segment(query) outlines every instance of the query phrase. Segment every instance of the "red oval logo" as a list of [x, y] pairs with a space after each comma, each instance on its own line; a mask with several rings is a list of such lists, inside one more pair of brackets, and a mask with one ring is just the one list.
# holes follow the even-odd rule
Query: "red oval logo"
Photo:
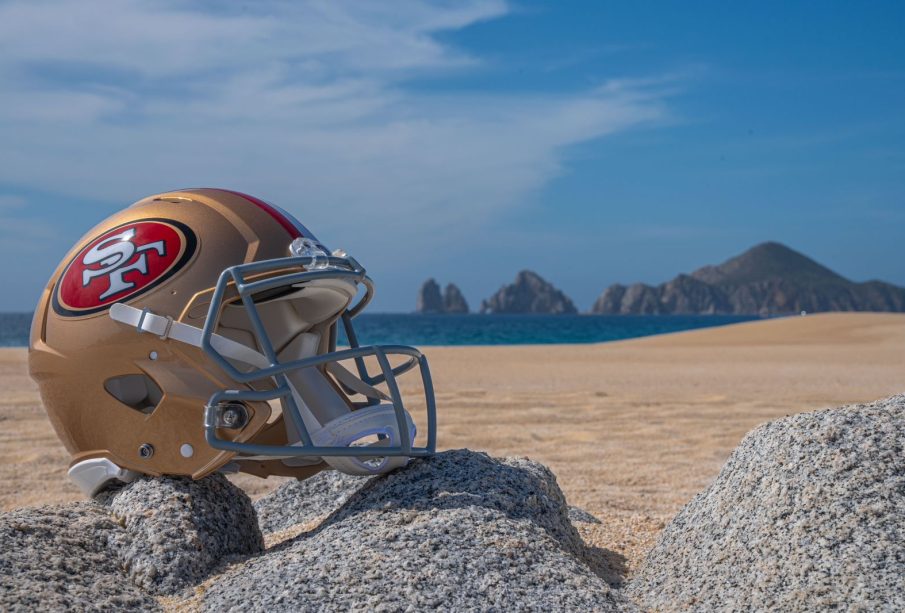
[[185, 224], [167, 219], [146, 219], [117, 226], [92, 240], [71, 260], [59, 281], [54, 296], [54, 307], [59, 314], [71, 316], [91, 314], [106, 309], [112, 304], [134, 298], [158, 285], [181, 269], [194, 253], [196, 245], [195, 235]]

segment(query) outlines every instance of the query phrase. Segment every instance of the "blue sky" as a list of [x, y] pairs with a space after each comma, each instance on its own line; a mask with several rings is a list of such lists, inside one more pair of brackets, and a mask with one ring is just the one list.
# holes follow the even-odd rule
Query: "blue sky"
[[0, 310], [30, 310], [53, 267], [80, 235], [104, 217], [145, 195], [183, 185], [211, 185], [246, 191], [287, 208], [331, 247], [343, 247], [366, 265], [377, 283], [376, 311], [410, 311], [418, 285], [428, 276], [460, 285], [473, 307], [524, 268], [536, 269], [586, 309], [610, 282], [661, 282], [706, 263], [716, 263], [764, 240], [780, 240], [855, 280], [878, 278], [905, 285], [905, 36], [905, 4], [899, 2], [589, 3], [472, 1], [435, 3], [256, 2], [248, 3], [112, 0], [0, 2], [0, 262]]

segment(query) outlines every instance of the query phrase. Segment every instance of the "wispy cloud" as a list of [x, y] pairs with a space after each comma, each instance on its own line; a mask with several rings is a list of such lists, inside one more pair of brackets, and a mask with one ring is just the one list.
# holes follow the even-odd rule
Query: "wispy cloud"
[[375, 252], [386, 247], [394, 255], [420, 241], [456, 241], [473, 226], [525, 202], [564, 170], [560, 155], [564, 147], [667, 117], [664, 98], [675, 89], [675, 81], [614, 81], [582, 92], [424, 92], [410, 86], [412, 77], [469, 71], [483, 61], [443, 41], [438, 35], [504, 16], [510, 8], [499, 0], [473, 0], [455, 3], [417, 2], [254, 2], [241, 11], [222, 3], [185, 3], [172, 0], [30, 0], [0, 4], [0, 183], [77, 197], [126, 202], [158, 190], [191, 185], [219, 185], [248, 190], [279, 202], [323, 235], [346, 237]]

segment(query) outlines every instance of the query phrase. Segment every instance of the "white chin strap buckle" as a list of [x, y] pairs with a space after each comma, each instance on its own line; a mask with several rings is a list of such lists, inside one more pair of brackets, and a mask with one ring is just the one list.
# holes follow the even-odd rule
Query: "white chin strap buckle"
[[[312, 433], [311, 438], [313, 443], [318, 446], [340, 447], [363, 446], [374, 447], [377, 452], [381, 446], [401, 447], [401, 439], [393, 405], [381, 404], [357, 410], [328, 422], [323, 428]], [[403, 456], [380, 456], [376, 452], [373, 456], [341, 457], [324, 457], [323, 460], [331, 467], [341, 472], [352, 475], [373, 475], [386, 473], [406, 465], [411, 458]], [[403, 411], [407, 422], [410, 435], [410, 445], [414, 442], [416, 427], [407, 411]]]
[[85, 495], [92, 497], [102, 490], [107, 483], [114, 480], [128, 483], [138, 478], [138, 473], [122, 468], [106, 458], [95, 458], [81, 461], [75, 464], [68, 470], [68, 475]]

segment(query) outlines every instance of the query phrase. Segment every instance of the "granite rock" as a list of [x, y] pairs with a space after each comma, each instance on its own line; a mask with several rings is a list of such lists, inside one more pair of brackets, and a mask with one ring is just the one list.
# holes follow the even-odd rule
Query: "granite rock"
[[151, 611], [159, 609], [156, 601], [130, 582], [123, 574], [119, 560], [108, 551], [108, 539], [127, 537], [125, 528], [115, 521], [108, 512], [94, 502], [84, 502], [64, 505], [17, 509], [0, 515], [0, 611], [41, 611], [64, 610], [91, 611], [109, 610], [126, 611]]
[[839, 608], [847, 610], [905, 610], [905, 419], [905, 396], [897, 396], [868, 405], [858, 405], [791, 416], [764, 425], [749, 433], [729, 459], [712, 485], [689, 502], [666, 528], [630, 585], [629, 592], [645, 609], [663, 611], [694, 610], [759, 610], [812, 611]]
[[611, 569], [592, 568], [601, 557], [590, 553], [569, 521], [567, 505], [551, 471], [540, 465], [523, 459], [496, 460], [483, 454], [466, 451], [443, 452], [429, 459], [415, 461], [399, 471], [369, 480], [323, 523], [226, 572], [204, 592], [200, 605], [205, 610], [283, 611], [366, 610], [387, 611], [420, 610], [634, 610], [634, 606], [599, 576]]
[[287, 484], [256, 503], [263, 525], [275, 544], [264, 552], [254, 508], [246, 496], [220, 475], [194, 482], [183, 478], [142, 479], [103, 494], [97, 501], [0, 513], [0, 610], [157, 610], [159, 594], [176, 597], [162, 602], [192, 610], [297, 611], [346, 610], [592, 610], [596, 611], [675, 610], [905, 610], [905, 395], [874, 403], [796, 415], [760, 426], [743, 440], [711, 486], [694, 498], [672, 521], [624, 591], [617, 554], [585, 545], [573, 524], [600, 522], [589, 513], [567, 504], [552, 472], [526, 459], [498, 459], [465, 450], [443, 452], [381, 477], [359, 478], [326, 471], [306, 481]]
[[573, 524], [576, 523], [601, 524], [602, 522], [592, 514], [585, 510], [579, 507], [570, 505], [568, 508], [568, 517]]
[[299, 481], [288, 481], [272, 492], [254, 503], [262, 533], [269, 534], [284, 530], [319, 519], [323, 519], [343, 505], [349, 498], [366, 484], [371, 477], [349, 475], [333, 470], [324, 470], [307, 479]]
[[264, 544], [252, 503], [246, 494], [219, 473], [197, 481], [176, 477], [139, 479], [101, 497], [99, 501], [106, 505], [126, 530], [108, 534], [108, 545], [134, 584], [153, 594], [173, 594], [198, 583], [223, 561], [231, 556], [255, 554], [263, 550]]

